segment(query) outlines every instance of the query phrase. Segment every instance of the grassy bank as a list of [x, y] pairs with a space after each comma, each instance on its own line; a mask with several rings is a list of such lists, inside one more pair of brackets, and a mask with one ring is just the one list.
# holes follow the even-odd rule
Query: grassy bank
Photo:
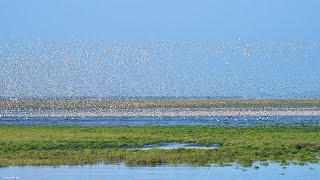
[[19, 109], [25, 110], [36, 109], [46, 110], [47, 109], [61, 109], [65, 110], [84, 109], [137, 109], [160, 108], [320, 108], [320, 99], [315, 99], [311, 100], [305, 99], [307, 100], [47, 100], [39, 101], [35, 100], [31, 101], [0, 101], [0, 109], [14, 110]]
[[[201, 165], [206, 165], [212, 163], [222, 164], [236, 162], [243, 165], [250, 165], [255, 161], [264, 161], [269, 160], [284, 163], [291, 161], [304, 162], [319, 162], [318, 156], [320, 151], [320, 127], [266, 127], [244, 128], [218, 127], [108, 127], [0, 127], [0, 166], [27, 165], [76, 165], [88, 163], [114, 162], [123, 161], [128, 165], [154, 165], [158, 163], [163, 163], [178, 164], [183, 163]], [[139, 146], [163, 142], [181, 142], [207, 145], [217, 143], [222, 145], [222, 148], [211, 150], [182, 149], [170, 150], [150, 150], [146, 151], [132, 150], [108, 149], [108, 147]]]

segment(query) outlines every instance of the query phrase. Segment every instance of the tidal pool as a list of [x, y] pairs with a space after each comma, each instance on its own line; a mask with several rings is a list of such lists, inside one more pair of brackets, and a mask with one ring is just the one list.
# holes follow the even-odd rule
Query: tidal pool
[[245, 168], [235, 165], [227, 167], [218, 167], [214, 166], [206, 167], [200, 167], [179, 165], [175, 166], [161, 165], [154, 167], [128, 167], [121, 163], [118, 164], [103, 164], [95, 165], [73, 166], [47, 167], [14, 167], [0, 168], [0, 178], [5, 179], [28, 179], [37, 180], [44, 179], [77, 180], [94, 179], [98, 180], [113, 179], [135, 179], [144, 180], [155, 179], [153, 180], [162, 179], [170, 179], [174, 180], [179, 179], [183, 180], [194, 179], [228, 179], [232, 180], [237, 179], [244, 180], [253, 179], [257, 180], [272, 179], [278, 179], [287, 180], [298, 179], [313, 180], [320, 179], [320, 164], [310, 164], [303, 166], [291, 165], [283, 167], [278, 164], [271, 163], [267, 166], [263, 166], [256, 162], [252, 167]]
[[320, 125], [320, 116], [260, 116], [208, 116], [204, 117], [184, 116], [177, 116], [175, 117], [88, 117], [84, 118], [78, 117], [28, 117], [30, 118], [22, 117], [0, 117], [0, 126], [109, 126], [113, 127], [122, 126], [129, 126], [133, 127], [140, 126], [222, 126], [241, 127], [264, 126], [280, 125], [301, 126], [311, 126]]
[[126, 147], [123, 149], [132, 150], [142, 150], [159, 149], [168, 150], [173, 149], [177, 149], [181, 148], [186, 149], [216, 149], [222, 147], [218, 144], [213, 144], [209, 146], [200, 145], [196, 144], [178, 143], [164, 143], [157, 145], [158, 144], [153, 144], [147, 145], [140, 147]]

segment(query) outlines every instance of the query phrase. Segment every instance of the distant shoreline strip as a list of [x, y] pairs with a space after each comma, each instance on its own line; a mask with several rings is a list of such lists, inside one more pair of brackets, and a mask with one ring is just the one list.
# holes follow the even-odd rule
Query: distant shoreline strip
[[0, 117], [149, 117], [164, 117], [187, 116], [195, 117], [208, 116], [320, 116], [320, 109], [316, 108], [272, 108], [268, 109], [252, 108], [253, 109], [245, 108], [171, 108], [156, 108], [154, 109], [114, 109], [92, 110], [88, 109], [84, 110], [0, 110]]

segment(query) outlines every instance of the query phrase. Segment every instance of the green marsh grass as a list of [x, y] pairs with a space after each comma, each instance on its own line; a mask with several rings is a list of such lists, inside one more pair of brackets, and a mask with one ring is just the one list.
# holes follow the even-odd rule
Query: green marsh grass
[[[285, 165], [291, 162], [299, 164], [319, 162], [320, 142], [320, 127], [282, 127], [248, 127], [244, 128], [228, 127], [0, 127], [0, 166], [53, 165], [53, 166], [66, 165], [75, 165], [101, 163], [119, 162], [124, 161], [127, 165], [132, 166], [146, 165], [151, 166], [162, 163], [167, 164], [191, 164], [204, 166], [213, 163], [220, 165], [231, 163], [236, 163], [246, 166], [251, 166], [253, 162], [257, 161], [266, 162], [278, 162]], [[163, 150], [154, 149], [145, 151], [135, 150], [113, 149], [107, 149], [110, 147], [122, 147], [141, 146], [149, 144], [165, 143], [166, 142], [175, 142], [201, 144], [205, 145], [216, 144], [223, 145], [218, 149], [205, 150], [195, 149], [185, 149]]]

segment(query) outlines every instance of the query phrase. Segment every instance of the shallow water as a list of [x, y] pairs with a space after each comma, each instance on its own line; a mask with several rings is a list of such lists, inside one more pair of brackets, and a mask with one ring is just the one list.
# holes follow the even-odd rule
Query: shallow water
[[141, 180], [146, 179], [181, 179], [185, 180], [192, 179], [236, 179], [245, 180], [256, 179], [260, 180], [267, 179], [284, 179], [282, 180], [291, 179], [300, 179], [313, 180], [320, 179], [320, 165], [310, 164], [305, 166], [291, 165], [286, 167], [282, 167], [277, 164], [269, 164], [269, 166], [263, 166], [258, 163], [254, 164], [260, 167], [257, 169], [253, 167], [246, 168], [234, 166], [226, 167], [217, 167], [213, 166], [209, 167], [200, 167], [177, 165], [179, 166], [168, 166], [162, 165], [154, 167], [128, 167], [121, 163], [119, 164], [108, 164], [77, 166], [44, 167], [16, 167], [0, 168], [0, 178], [5, 179], [31, 179], [35, 180], [42, 179], [66, 179], [70, 180], [75, 179], [79, 180], [92, 179], [100, 180], [101, 179], [137, 179]]
[[162, 143], [164, 144], [154, 145], [156, 144], [147, 145], [140, 147], [125, 147], [125, 149], [130, 150], [142, 150], [159, 149], [168, 150], [173, 149], [177, 149], [181, 148], [186, 149], [216, 149], [220, 147], [222, 147], [221, 146], [217, 144], [213, 144], [209, 146], [200, 145], [196, 144], [178, 143]]
[[237, 116], [233, 117], [221, 116], [195, 117], [183, 117], [179, 116], [177, 117], [101, 117], [93, 118], [95, 117], [81, 118], [77, 117], [73, 118], [55, 117], [35, 117], [31, 118], [13, 117], [0, 117], [0, 126], [109, 126], [113, 127], [118, 126], [186, 126], [225, 126], [240, 127], [263, 126], [281, 125], [302, 126], [300, 125], [307, 126], [315, 125], [319, 126], [320, 120], [320, 116], [275, 116], [269, 117]]

